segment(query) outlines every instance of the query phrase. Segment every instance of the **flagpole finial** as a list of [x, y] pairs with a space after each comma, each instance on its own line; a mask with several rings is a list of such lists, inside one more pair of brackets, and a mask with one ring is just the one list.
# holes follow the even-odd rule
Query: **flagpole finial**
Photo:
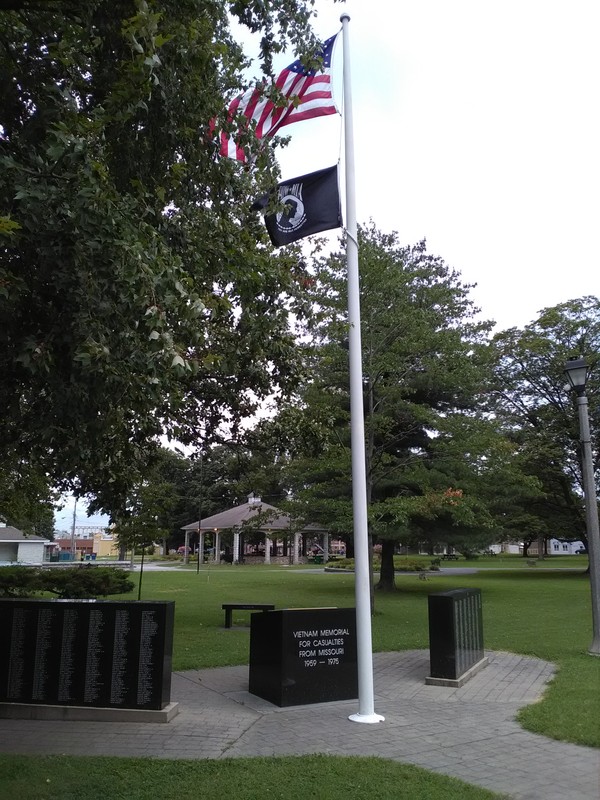
[[340, 17], [340, 22], [342, 22], [342, 24], [345, 20], [350, 21], [351, 18], [348, 12], [343, 12], [341, 16]]

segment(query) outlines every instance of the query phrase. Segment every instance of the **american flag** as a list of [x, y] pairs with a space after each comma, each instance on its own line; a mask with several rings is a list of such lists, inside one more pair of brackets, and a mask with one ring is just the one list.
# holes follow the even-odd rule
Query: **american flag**
[[[272, 136], [282, 127], [306, 119], [337, 113], [337, 108], [333, 99], [331, 84], [331, 64], [333, 48], [337, 34], [324, 42], [319, 55], [322, 59], [322, 67], [318, 70], [309, 70], [298, 59], [282, 71], [274, 84], [288, 102], [283, 106], [277, 105], [257, 88], [249, 90], [232, 101], [228, 110], [228, 120], [232, 121], [235, 115], [242, 114], [248, 119], [257, 122], [256, 135], [258, 139]], [[238, 144], [235, 138], [221, 132], [220, 154], [244, 162], [246, 158], [244, 151]]]

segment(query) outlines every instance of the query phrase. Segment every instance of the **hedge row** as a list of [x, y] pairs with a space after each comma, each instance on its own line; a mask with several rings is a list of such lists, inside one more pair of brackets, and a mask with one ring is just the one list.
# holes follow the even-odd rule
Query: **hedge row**
[[26, 598], [48, 593], [54, 594], [60, 599], [87, 599], [130, 592], [134, 587], [134, 583], [129, 579], [130, 573], [114, 567], [99, 567], [89, 564], [60, 568], [37, 568], [22, 566], [6, 566], [0, 568], [0, 598]]

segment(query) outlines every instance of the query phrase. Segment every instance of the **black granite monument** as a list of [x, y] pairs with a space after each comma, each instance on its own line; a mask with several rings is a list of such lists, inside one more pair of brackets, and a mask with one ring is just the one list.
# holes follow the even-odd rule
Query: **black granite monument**
[[317, 608], [269, 611], [251, 614], [249, 692], [281, 707], [358, 698], [358, 686], [356, 635], [356, 613], [354, 608]]
[[435, 593], [428, 595], [430, 655], [430, 675], [425, 682], [430, 684], [459, 685], [488, 663], [484, 653], [481, 589], [457, 589], [449, 591]]
[[163, 709], [170, 701], [174, 607], [174, 602], [161, 602], [74, 600], [25, 600], [1, 599], [0, 604], [0, 628], [4, 645], [0, 654], [0, 702], [157, 710]]

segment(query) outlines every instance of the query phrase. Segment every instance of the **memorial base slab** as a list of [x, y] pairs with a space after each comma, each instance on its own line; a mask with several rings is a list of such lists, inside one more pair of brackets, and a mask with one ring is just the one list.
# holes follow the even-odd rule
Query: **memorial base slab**
[[448, 687], [459, 688], [463, 686], [467, 681], [488, 665], [489, 661], [487, 657], [484, 657], [456, 679], [446, 678], [440, 678], [429, 676], [425, 679], [426, 685], [444, 686]]
[[169, 723], [179, 712], [179, 703], [173, 702], [168, 703], [163, 709], [137, 709], [48, 705], [24, 703], [5, 703], [0, 703], [0, 718], [9, 719], [80, 721], [121, 722], [137, 723], [141, 722], [162, 723]]

